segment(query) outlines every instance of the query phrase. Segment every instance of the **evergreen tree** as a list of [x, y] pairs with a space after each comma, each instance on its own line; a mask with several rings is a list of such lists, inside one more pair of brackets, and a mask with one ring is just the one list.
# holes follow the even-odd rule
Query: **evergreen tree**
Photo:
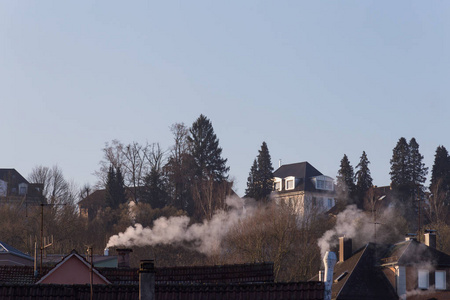
[[[422, 197], [424, 192], [424, 184], [428, 170], [423, 162], [423, 155], [420, 154], [419, 150], [419, 146], [415, 139], [416, 138], [412, 138], [409, 143], [409, 151], [410, 149], [409, 158], [409, 164], [411, 183], [410, 183], [412, 194], [416, 195]], [[417, 191], [419, 194], [417, 195]]]
[[432, 169], [431, 176], [430, 191], [434, 194], [437, 190], [442, 196], [443, 194], [444, 202], [447, 206], [450, 206], [450, 157], [448, 152], [444, 146], [438, 146], [436, 150], [434, 163]]
[[250, 172], [247, 184], [246, 196], [251, 197], [257, 200], [267, 200], [272, 190], [273, 186], [273, 168], [267, 144], [263, 142], [259, 151], [257, 158], [255, 159]]
[[152, 168], [149, 174], [145, 177], [145, 181], [144, 190], [142, 194], [143, 198], [143, 201], [150, 204], [152, 208], [162, 208], [167, 205], [168, 199], [167, 182], [162, 172], [157, 170], [156, 168]]
[[337, 183], [337, 187], [336, 187], [339, 198], [353, 199], [355, 191], [355, 185], [354, 181], [355, 177], [354, 170], [350, 163], [346, 154], [345, 154], [340, 163], [340, 169], [338, 170]]
[[255, 198], [256, 198], [257, 192], [258, 171], [258, 166], [257, 161], [255, 158], [252, 166], [250, 170], [249, 176], [247, 182], [246, 197]]
[[367, 192], [372, 186], [372, 179], [368, 165], [371, 164], [367, 157], [367, 156], [364, 150], [361, 157], [360, 156], [360, 161], [356, 167], [358, 169], [355, 174], [356, 180], [356, 199], [358, 208], [363, 208], [364, 198]]
[[105, 188], [106, 192], [105, 197], [105, 206], [108, 207], [115, 207], [114, 198], [115, 190], [114, 192], [115, 185], [115, 181], [116, 177], [114, 169], [112, 165], [111, 165], [108, 170], [106, 184]]
[[106, 192], [105, 197], [105, 206], [114, 209], [118, 208], [120, 204], [126, 203], [126, 193], [124, 184], [122, 174], [119, 167], [116, 171], [113, 166], [110, 166], [107, 176], [107, 180], [105, 188]]
[[391, 170], [390, 174], [392, 187], [398, 198], [404, 203], [405, 203], [410, 196], [411, 190], [411, 174], [410, 151], [409, 146], [405, 138], [401, 137], [397, 143], [396, 147], [393, 150], [393, 155], [390, 161], [391, 165]]
[[211, 123], [209, 119], [203, 115], [201, 115], [193, 124], [190, 130], [190, 135], [187, 137], [190, 144], [190, 154], [192, 155], [194, 162], [195, 176], [201, 180], [214, 178], [214, 181], [221, 182], [229, 177], [225, 174], [230, 170], [226, 165], [227, 159], [221, 158], [222, 148], [219, 147], [219, 140], [215, 134]]

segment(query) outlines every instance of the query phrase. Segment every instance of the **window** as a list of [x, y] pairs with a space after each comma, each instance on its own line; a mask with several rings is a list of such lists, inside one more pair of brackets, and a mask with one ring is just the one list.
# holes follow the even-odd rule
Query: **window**
[[286, 190], [289, 190], [294, 189], [294, 185], [295, 179], [294, 177], [288, 177], [290, 178], [286, 178]]
[[321, 179], [317, 178], [316, 181], [316, 189], [325, 190], [330, 190], [330, 191], [334, 190], [333, 181], [328, 179], [325, 179], [325, 177], [321, 177]]
[[436, 271], [435, 274], [435, 288], [441, 290], [445, 290], [446, 288], [446, 271], [442, 270], [443, 271]]
[[281, 182], [277, 181], [279, 182], [274, 182], [274, 190], [278, 191], [281, 190]]
[[330, 209], [333, 205], [333, 199], [329, 198], [328, 199], [328, 206]]
[[423, 289], [428, 289], [429, 285], [429, 274], [428, 270], [418, 270], [418, 288]]

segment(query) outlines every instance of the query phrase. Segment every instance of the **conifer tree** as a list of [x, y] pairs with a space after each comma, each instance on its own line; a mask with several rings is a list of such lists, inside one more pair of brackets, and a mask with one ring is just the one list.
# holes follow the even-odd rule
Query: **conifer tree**
[[107, 176], [107, 180], [105, 188], [106, 189], [105, 202], [106, 207], [110, 207], [114, 209], [118, 208], [120, 204], [126, 203], [126, 193], [123, 179], [122, 174], [119, 167], [116, 171], [113, 166], [110, 166]]
[[150, 204], [152, 208], [162, 208], [167, 205], [168, 199], [167, 182], [162, 172], [157, 170], [156, 168], [152, 168], [149, 174], [145, 177], [145, 181], [144, 190], [142, 194], [143, 198], [143, 201]]
[[249, 173], [249, 176], [247, 182], [246, 197], [255, 198], [256, 198], [257, 191], [258, 172], [258, 168], [257, 159], [254, 159], [254, 161]]
[[371, 164], [367, 157], [367, 156], [364, 150], [361, 157], [360, 156], [360, 161], [356, 167], [357, 169], [355, 176], [356, 178], [356, 196], [357, 206], [362, 209], [364, 198], [367, 192], [372, 186], [372, 179], [368, 165]]
[[257, 200], [267, 200], [272, 190], [273, 186], [273, 168], [267, 144], [263, 142], [259, 151], [259, 153], [252, 166], [250, 172], [247, 184], [246, 196], [251, 197]]
[[198, 179], [202, 180], [211, 178], [215, 181], [220, 182], [228, 178], [227, 173], [230, 169], [226, 165], [227, 159], [221, 158], [222, 148], [219, 147], [219, 140], [214, 132], [212, 124], [208, 118], [201, 114], [200, 117], [195, 121], [190, 129], [190, 135], [187, 137], [190, 144], [190, 153], [192, 156], [194, 161], [195, 175]]
[[409, 146], [405, 138], [401, 137], [393, 151], [392, 159], [390, 160], [391, 166], [391, 170], [390, 174], [392, 187], [398, 198], [404, 203], [406, 202], [410, 195], [411, 183], [410, 156], [410, 151]]
[[114, 193], [116, 175], [113, 166], [111, 165], [108, 170], [106, 184], [105, 188], [106, 192], [105, 197], [105, 206], [108, 207], [115, 207], [114, 198], [115, 191]]
[[355, 185], [354, 181], [355, 177], [354, 170], [350, 163], [348, 158], [345, 153], [341, 161], [340, 165], [340, 169], [338, 170], [337, 183], [337, 189], [338, 197], [350, 199], [353, 199], [355, 191]]
[[116, 207], [127, 202], [126, 190], [125, 189], [124, 179], [120, 168], [116, 168], [115, 191], [115, 197]]
[[409, 164], [411, 183], [412, 194], [422, 197], [424, 190], [424, 184], [428, 170], [423, 162], [423, 155], [420, 154], [419, 150], [419, 146], [415, 138], [412, 138], [409, 143], [409, 148], [410, 152], [409, 157]]
[[430, 191], [434, 194], [438, 189], [443, 198], [443, 202], [450, 208], [450, 158], [449, 154], [447, 150], [444, 146], [438, 146], [435, 153], [435, 158], [434, 163], [432, 169], [431, 176]]

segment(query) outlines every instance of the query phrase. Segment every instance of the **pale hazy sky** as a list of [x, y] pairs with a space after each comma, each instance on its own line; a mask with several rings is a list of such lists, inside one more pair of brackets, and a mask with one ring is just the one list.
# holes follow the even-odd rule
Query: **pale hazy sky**
[[0, 1], [0, 90], [2, 139], [0, 168], [15, 168], [27, 178], [33, 167], [59, 165], [66, 177], [81, 185], [97, 181], [92, 173], [99, 168], [104, 143], [116, 138], [124, 143], [159, 142], [165, 150], [172, 145], [171, 123], [182, 122], [190, 126], [201, 113], [211, 120], [230, 168], [230, 177], [235, 179], [238, 195], [244, 195], [249, 170], [262, 142], [266, 140], [275, 169], [280, 158], [285, 163], [308, 161], [325, 175], [335, 177], [344, 152], [355, 167], [363, 150], [367, 152], [374, 184], [388, 185], [392, 150], [400, 137], [417, 139], [426, 164], [431, 169], [436, 148], [441, 144], [450, 149], [450, 100], [450, 1], [105, 1]]

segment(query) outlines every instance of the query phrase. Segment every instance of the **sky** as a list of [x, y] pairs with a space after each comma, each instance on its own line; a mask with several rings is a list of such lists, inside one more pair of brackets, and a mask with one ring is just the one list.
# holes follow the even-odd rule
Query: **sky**
[[336, 177], [342, 157], [345, 153], [355, 168], [363, 151], [367, 152], [373, 183], [378, 186], [389, 185], [392, 151], [400, 137], [416, 138], [426, 165], [431, 170], [436, 149], [440, 144], [449, 149], [450, 73], [450, 1], [147, 1], [0, 1], [0, 124], [2, 129], [1, 168], [14, 168], [27, 178], [34, 167], [59, 165], [67, 179], [81, 186], [98, 181], [93, 173], [99, 169], [105, 143], [116, 139], [124, 143], [159, 143], [165, 150], [174, 145], [170, 126], [176, 122], [190, 126], [202, 113], [210, 119], [230, 169], [229, 175], [235, 182], [235, 191], [242, 196], [245, 192], [247, 177], [263, 141], [267, 143], [275, 170], [281, 164], [307, 161], [327, 176]]

